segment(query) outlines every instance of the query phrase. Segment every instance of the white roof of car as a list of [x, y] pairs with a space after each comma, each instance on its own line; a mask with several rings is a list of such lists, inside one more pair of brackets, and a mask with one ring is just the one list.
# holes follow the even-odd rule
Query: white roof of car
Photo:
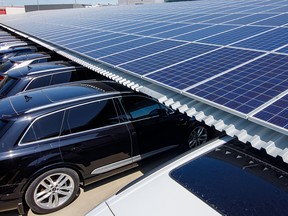
[[169, 176], [170, 171], [182, 164], [207, 152], [225, 143], [231, 139], [230, 137], [224, 137], [206, 145], [196, 149], [177, 160], [161, 168], [152, 174], [116, 195], [113, 196], [88, 213], [87, 216], [131, 216], [129, 215], [145, 216], [162, 215], [169, 216], [182, 215], [180, 216], [201, 215], [209, 216], [216, 215], [221, 215], [220, 213], [211, 207], [180, 185]]

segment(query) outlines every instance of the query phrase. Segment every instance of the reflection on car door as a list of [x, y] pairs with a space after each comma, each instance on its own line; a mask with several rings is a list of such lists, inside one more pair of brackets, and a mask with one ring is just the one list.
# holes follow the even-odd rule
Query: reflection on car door
[[[131, 144], [129, 132], [125, 124], [120, 124], [115, 108], [113, 100], [109, 99], [110, 100], [102, 100], [74, 107], [66, 110], [60, 140], [61, 149], [64, 161], [79, 164], [84, 164], [83, 170], [86, 170], [88, 175], [93, 172], [93, 174], [98, 174], [109, 171], [125, 164], [130, 163], [131, 157]], [[115, 167], [110, 165], [116, 163]], [[108, 163], [110, 166], [107, 167]]]
[[179, 140], [177, 136], [178, 135], [177, 130], [179, 130], [179, 118], [175, 116], [175, 118], [169, 114], [169, 109], [161, 104], [149, 98], [141, 96], [125, 96], [120, 99], [123, 106], [127, 114], [127, 118], [132, 124], [135, 131], [137, 135], [137, 141], [139, 150], [139, 154], [144, 154], [165, 147], [180, 144], [175, 142], [175, 140]]

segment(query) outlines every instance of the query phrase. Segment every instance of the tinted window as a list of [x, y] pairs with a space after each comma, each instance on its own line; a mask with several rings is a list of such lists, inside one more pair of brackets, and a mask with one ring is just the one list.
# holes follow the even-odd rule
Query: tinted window
[[201, 157], [191, 161], [173, 170], [170, 174], [171, 177], [189, 191], [197, 196], [212, 207], [219, 211], [224, 215], [286, 215], [288, 210], [287, 202], [288, 198], [288, 176], [286, 172], [282, 171], [255, 157], [256, 155], [251, 156], [247, 153], [229, 146], [223, 146]]
[[13, 62], [12, 64], [12, 62], [8, 60], [9, 61], [7, 61], [4, 63], [0, 65], [0, 72], [3, 73], [10, 69], [14, 64]]
[[51, 80], [51, 76], [49, 75], [50, 76], [45, 76], [33, 79], [29, 84], [27, 88], [26, 89], [26, 90], [42, 87], [50, 85]]
[[93, 71], [87, 70], [80, 70], [78, 71], [73, 71], [71, 74], [71, 79], [70, 81], [89, 80], [87, 79], [100, 79], [101, 77], [100, 75]]
[[159, 103], [151, 99], [145, 97], [135, 96], [126, 96], [121, 99], [121, 103], [122, 103], [128, 116], [127, 116], [129, 120], [135, 120], [142, 119], [150, 117], [158, 116], [160, 112], [160, 108]]
[[72, 72], [67, 72], [63, 73], [59, 73], [52, 75], [52, 80], [51, 85], [63, 83], [69, 82], [70, 81], [71, 73]]
[[112, 100], [103, 100], [79, 106], [66, 111], [67, 115], [64, 125], [64, 130], [62, 134], [66, 134], [84, 131], [109, 125], [115, 124], [119, 122], [116, 112], [114, 104]]
[[5, 97], [13, 87], [18, 81], [18, 79], [8, 76], [7, 75], [1, 83], [0, 81], [0, 95]]
[[3, 131], [5, 127], [8, 123], [8, 121], [0, 120], [0, 137], [3, 133]]
[[63, 119], [63, 113], [65, 112], [56, 112], [58, 113], [51, 114], [47, 116], [45, 116], [36, 120], [28, 130], [24, 136], [21, 142], [22, 143], [26, 143], [39, 140], [55, 137], [59, 136], [61, 126]]

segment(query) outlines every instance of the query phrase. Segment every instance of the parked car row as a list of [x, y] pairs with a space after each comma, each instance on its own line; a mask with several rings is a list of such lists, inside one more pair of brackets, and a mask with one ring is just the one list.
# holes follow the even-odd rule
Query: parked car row
[[[109, 80], [86, 68], [66, 60], [55, 61], [53, 53], [46, 53], [40, 48], [30, 44], [11, 47], [0, 50], [2, 64], [0, 73], [3, 79], [0, 83], [0, 194], [0, 211], [17, 208], [22, 215], [26, 204], [36, 213], [48, 213], [56, 211], [66, 206], [76, 198], [79, 192], [79, 187], [124, 171], [141, 160], [172, 148], [187, 150], [204, 143], [213, 135], [214, 129], [164, 105], [144, 94], [135, 92], [128, 88]], [[4, 42], [5, 38], [10, 38], [6, 33], [0, 31], [0, 41]], [[26, 49], [30, 51], [21, 52]]]

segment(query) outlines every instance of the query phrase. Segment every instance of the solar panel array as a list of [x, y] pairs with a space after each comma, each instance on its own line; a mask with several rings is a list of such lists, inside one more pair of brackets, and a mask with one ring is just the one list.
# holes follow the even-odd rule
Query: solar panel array
[[107, 64], [115, 68], [170, 89], [206, 103], [212, 106], [220, 107], [229, 112], [256, 119], [273, 127], [284, 129], [288, 133], [288, 95], [288, 0], [283, 0], [203, 0], [198, 1], [132, 6], [121, 6], [46, 12], [22, 15], [17, 18], [3, 20], [4, 24], [58, 46], [62, 49], [67, 49], [90, 59]]

